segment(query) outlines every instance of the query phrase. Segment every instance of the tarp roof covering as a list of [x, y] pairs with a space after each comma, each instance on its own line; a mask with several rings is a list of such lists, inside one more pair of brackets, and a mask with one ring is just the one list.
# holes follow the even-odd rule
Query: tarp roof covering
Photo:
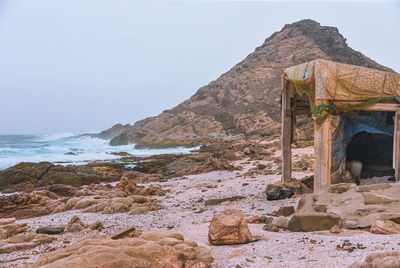
[[400, 96], [400, 75], [395, 73], [386, 72], [374, 69], [345, 64], [319, 59], [313, 61], [294, 66], [287, 69], [283, 72], [284, 78], [292, 84], [300, 96], [305, 94], [310, 97], [310, 102], [317, 100], [357, 101], [368, 101], [373, 99], [392, 98], [396, 98]]

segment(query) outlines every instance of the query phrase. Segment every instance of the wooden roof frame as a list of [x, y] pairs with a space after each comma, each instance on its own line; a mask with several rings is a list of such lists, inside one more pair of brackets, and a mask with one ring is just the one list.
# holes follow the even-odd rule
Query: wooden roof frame
[[[296, 124], [296, 117], [300, 115], [311, 115], [311, 111], [309, 101], [307, 97], [299, 97], [296, 91], [286, 78], [282, 76], [281, 108], [282, 116], [282, 130], [281, 134], [282, 150], [282, 182], [292, 181], [291, 145]], [[326, 185], [331, 185], [331, 152], [332, 146], [331, 119], [331, 115], [328, 115], [325, 121], [318, 127], [314, 122], [314, 193], [320, 192]], [[399, 103], [392, 102], [390, 103], [378, 103], [360, 110], [367, 111], [373, 111], [396, 112], [394, 132], [393, 165], [396, 181], [399, 181], [400, 171], [400, 107]], [[358, 101], [330, 101], [326, 100], [322, 101], [316, 100], [315, 105], [345, 104], [343, 103], [356, 104]]]

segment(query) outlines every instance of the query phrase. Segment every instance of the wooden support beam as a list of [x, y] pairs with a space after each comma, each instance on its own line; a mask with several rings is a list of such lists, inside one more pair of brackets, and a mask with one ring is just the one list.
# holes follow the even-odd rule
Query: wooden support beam
[[[369, 111], [384, 111], [395, 112], [400, 109], [400, 104], [398, 103], [377, 103], [373, 105], [365, 108], [361, 108], [360, 110]], [[333, 104], [336, 105], [354, 104], [358, 104], [363, 102], [356, 101], [354, 102], [344, 101], [333, 101]]]
[[291, 147], [292, 125], [292, 118], [291, 103], [290, 94], [289, 90], [287, 86], [287, 82], [283, 77], [282, 82], [282, 129], [281, 137], [282, 143], [282, 176], [281, 180], [284, 182], [291, 181]]
[[310, 115], [312, 114], [309, 107], [306, 108], [296, 109], [296, 111], [294, 111], [294, 116], [305, 115]]
[[395, 112], [394, 123], [394, 131], [393, 140], [394, 138], [393, 147], [393, 167], [395, 171], [395, 176], [396, 182], [398, 182], [400, 178], [400, 110], [399, 110]]
[[[315, 157], [314, 180], [314, 193], [318, 193], [326, 185], [332, 184], [330, 180], [331, 158], [331, 115], [328, 116], [322, 125], [318, 126], [315, 122], [314, 125], [315, 132], [314, 137], [314, 153]], [[322, 104], [329, 105], [329, 103], [325, 101], [326, 102], [316, 102], [316, 105], [320, 105]]]

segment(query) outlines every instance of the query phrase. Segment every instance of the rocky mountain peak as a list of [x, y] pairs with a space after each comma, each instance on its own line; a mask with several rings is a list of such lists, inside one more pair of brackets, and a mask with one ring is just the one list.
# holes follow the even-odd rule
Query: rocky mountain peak
[[269, 135], [279, 130], [280, 116], [280, 107], [275, 101], [279, 96], [281, 84], [281, 74], [284, 69], [294, 65], [320, 58], [350, 64], [368, 67], [388, 71], [392, 70], [379, 64], [348, 46], [345, 39], [335, 27], [321, 26], [318, 22], [307, 19], [290, 24], [286, 24], [282, 29], [268, 37], [262, 45], [258, 47], [242, 61], [218, 78], [200, 89], [189, 99], [157, 116], [144, 119], [129, 127], [111, 141], [111, 145], [131, 143], [136, 143], [146, 146], [160, 146], [185, 145], [203, 142], [209, 140], [227, 140], [240, 138], [252, 134]]

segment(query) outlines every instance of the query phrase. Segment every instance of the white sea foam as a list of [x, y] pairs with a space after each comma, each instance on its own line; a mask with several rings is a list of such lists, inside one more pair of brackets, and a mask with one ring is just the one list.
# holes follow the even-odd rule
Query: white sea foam
[[[177, 154], [188, 153], [195, 148], [184, 148], [184, 147], [160, 149], [135, 149], [135, 144], [116, 146], [110, 146], [109, 141], [97, 138], [93, 138], [86, 136], [75, 138], [68, 133], [44, 136], [33, 136], [27, 140], [26, 136], [21, 142], [17, 137], [8, 143], [0, 143], [4, 147], [0, 147], [0, 170], [7, 168], [21, 162], [37, 162], [46, 161], [55, 163], [70, 164], [83, 164], [91, 161], [102, 160], [109, 160], [121, 158], [120, 157], [109, 153], [113, 152], [126, 152], [134, 156], [149, 156], [157, 154]], [[1, 142], [2, 136], [0, 137]]]
[[61, 133], [48, 135], [44, 135], [39, 138], [40, 141], [52, 141], [61, 139], [65, 138], [72, 137], [75, 135], [72, 133], [64, 132], [66, 133]]

